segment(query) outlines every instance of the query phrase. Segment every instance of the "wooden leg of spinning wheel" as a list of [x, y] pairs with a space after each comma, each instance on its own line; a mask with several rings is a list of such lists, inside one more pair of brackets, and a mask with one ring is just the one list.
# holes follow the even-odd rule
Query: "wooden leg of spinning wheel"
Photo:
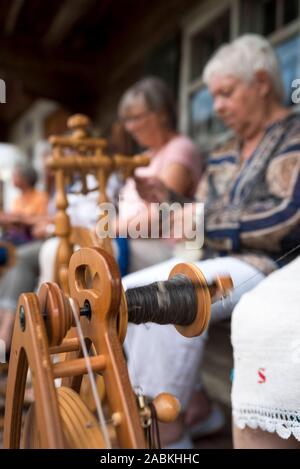
[[14, 328], [7, 387], [7, 394], [4, 429], [4, 448], [18, 448], [20, 444], [22, 409], [28, 367], [31, 368], [36, 407], [36, 416], [41, 437], [41, 444], [43, 448], [64, 448], [64, 442], [58, 405], [49, 353], [46, 333], [37, 296], [32, 293], [22, 295], [19, 301]]

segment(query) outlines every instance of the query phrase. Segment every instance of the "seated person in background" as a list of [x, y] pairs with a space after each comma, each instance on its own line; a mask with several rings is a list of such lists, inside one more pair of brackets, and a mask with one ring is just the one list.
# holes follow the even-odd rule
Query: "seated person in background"
[[17, 196], [12, 205], [11, 211], [7, 213], [3, 212], [0, 213], [0, 223], [3, 229], [3, 239], [10, 241], [14, 244], [18, 245], [32, 240], [31, 228], [39, 218], [47, 215], [48, 207], [48, 197], [47, 192], [39, 191], [35, 188], [38, 178], [36, 170], [28, 163], [24, 162], [16, 164], [13, 173], [13, 180], [14, 186], [20, 190], [21, 194]]
[[[197, 264], [209, 281], [216, 274], [226, 272], [231, 275], [235, 287], [232, 297], [214, 304], [212, 308], [212, 321], [229, 318], [233, 308], [243, 293], [251, 289], [268, 274], [293, 258], [294, 252], [281, 257], [295, 246], [299, 239], [300, 207], [300, 117], [283, 106], [283, 87], [276, 55], [268, 41], [262, 37], [254, 35], [245, 35], [220, 48], [204, 68], [204, 80], [212, 94], [216, 113], [235, 134], [230, 141], [210, 156], [204, 181], [206, 186], [204, 217], [205, 240], [201, 260]], [[182, 403], [183, 416], [168, 429], [166, 442], [180, 439], [185, 425], [191, 429], [194, 436], [201, 434], [204, 427], [210, 432], [214, 426], [213, 409], [199, 382], [198, 392], [192, 393], [199, 372], [206, 335], [192, 339], [187, 339], [179, 335], [173, 327], [151, 325], [151, 327], [133, 326], [128, 334], [127, 345], [129, 370], [133, 386], [140, 386], [147, 395], [153, 397], [163, 391], [174, 393]], [[174, 259], [124, 277], [123, 282], [126, 288], [144, 285], [150, 282], [166, 279], [170, 269], [182, 259]], [[136, 186], [141, 196], [149, 201], [155, 199], [154, 194], [161, 194], [162, 199], [167, 196], [162, 183], [154, 178], [144, 179]]]
[[[188, 137], [179, 134], [176, 129], [177, 121], [174, 101], [168, 88], [160, 79], [150, 77], [143, 79], [136, 83], [123, 94], [119, 106], [119, 116], [126, 130], [137, 143], [145, 149], [145, 153], [149, 155], [151, 159], [148, 167], [139, 168], [135, 169], [135, 176], [146, 177], [154, 176], [158, 178], [170, 189], [183, 196], [193, 197], [202, 172], [202, 159], [196, 147]], [[173, 244], [168, 241], [160, 239], [145, 239], [139, 238], [129, 240], [130, 258], [128, 269], [132, 272], [172, 257]], [[127, 225], [137, 223], [144, 225], [143, 220], [148, 221], [150, 214], [149, 205], [140, 197], [135, 188], [135, 182], [133, 178], [129, 178], [121, 192], [120, 197], [121, 203], [117, 227], [119, 233], [126, 231]]]
[[38, 177], [37, 173], [33, 167], [29, 164], [24, 162], [17, 165], [13, 174], [13, 179], [15, 186], [21, 190], [21, 195], [16, 198], [14, 202], [10, 213], [0, 213], [0, 223], [5, 228], [3, 237], [17, 245], [15, 264], [9, 269], [4, 274], [0, 279], [0, 339], [5, 340], [7, 351], [10, 345], [11, 331], [14, 319], [14, 314], [19, 296], [22, 292], [34, 290], [38, 273], [38, 254], [42, 244], [44, 236], [38, 235], [40, 225], [46, 226], [52, 218], [48, 216], [48, 195], [44, 192], [36, 190], [35, 187]]
[[232, 393], [233, 431], [235, 448], [261, 449], [266, 448], [300, 448], [300, 369], [299, 365], [300, 355], [300, 290], [299, 286], [300, 272], [300, 256], [298, 258], [277, 272], [273, 273], [250, 292], [245, 294], [234, 310], [232, 318], [232, 342], [234, 353], [234, 375]]

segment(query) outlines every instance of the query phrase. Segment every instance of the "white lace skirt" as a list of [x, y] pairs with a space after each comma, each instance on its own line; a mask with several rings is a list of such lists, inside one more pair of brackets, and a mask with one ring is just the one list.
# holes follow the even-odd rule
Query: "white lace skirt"
[[269, 276], [250, 292], [245, 294], [240, 301], [234, 311], [232, 319], [232, 342], [234, 349], [234, 373], [232, 393], [233, 416], [235, 425], [242, 429], [247, 426], [253, 429], [259, 428], [268, 432], [275, 432], [281, 437], [286, 439], [293, 435], [300, 442], [300, 257], [287, 266]]

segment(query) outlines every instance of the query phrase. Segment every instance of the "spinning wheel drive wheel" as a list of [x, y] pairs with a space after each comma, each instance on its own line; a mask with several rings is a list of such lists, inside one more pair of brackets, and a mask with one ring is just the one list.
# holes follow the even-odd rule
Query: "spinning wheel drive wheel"
[[[26, 447], [34, 446], [61, 449], [71, 447], [84, 447], [88, 444], [98, 448], [104, 447], [104, 437], [106, 448], [111, 447], [105, 429], [102, 434], [82, 439], [82, 434], [99, 431], [99, 427], [95, 426], [92, 414], [79, 396], [83, 376], [88, 373], [87, 362], [94, 374], [103, 376], [107, 398], [108, 417], [115, 429], [116, 446], [128, 448], [145, 448], [146, 444], [134, 393], [130, 385], [128, 374], [116, 328], [121, 298], [121, 284], [117, 267], [113, 258], [103, 251], [88, 248], [74, 254], [69, 269], [69, 278], [72, 296], [68, 298], [53, 284], [44, 284], [37, 295], [33, 293], [22, 294], [19, 300], [14, 328], [9, 369], [3, 447], [8, 448], [19, 448], [21, 443], [22, 411], [27, 372], [31, 370], [35, 400], [34, 417], [29, 415], [26, 425], [28, 438], [22, 440]], [[70, 382], [66, 385], [71, 391], [58, 391], [54, 384], [57, 377]], [[81, 341], [78, 336], [66, 338], [67, 333], [74, 325], [78, 321]], [[86, 266], [91, 266], [93, 288], [88, 288], [85, 276]], [[61, 362], [53, 363], [52, 356], [66, 352], [67, 358]], [[83, 356], [84, 344], [86, 348], [84, 355], [88, 356], [93, 343], [96, 353], [86, 361]], [[100, 407], [99, 395], [96, 391], [95, 396]], [[87, 421], [92, 422], [92, 426], [86, 425]], [[72, 353], [76, 356], [68, 357]]]
[[[127, 320], [139, 324], [150, 319], [144, 301], [146, 297], [143, 289], [129, 290], [124, 294], [115, 260], [104, 251], [94, 248], [85, 248], [73, 254], [69, 267], [70, 298], [66, 296], [55, 284], [44, 283], [38, 294], [27, 293], [20, 296], [16, 314], [11, 350], [11, 357], [8, 377], [3, 446], [7, 448], [19, 448], [21, 442], [25, 448], [111, 448], [109, 428], [114, 428], [114, 446], [121, 448], [145, 448], [147, 444], [143, 429], [150, 427], [153, 411], [160, 422], [172, 422], [178, 415], [181, 407], [173, 396], [157, 396], [150, 405], [140, 394], [137, 399], [130, 384], [129, 377], [120, 342], [120, 336], [124, 336]], [[208, 324], [211, 301], [220, 292], [225, 293], [231, 284], [230, 279], [221, 279], [207, 284], [202, 274], [194, 266], [182, 264], [173, 268], [168, 283], [158, 283], [159, 293], [163, 291], [169, 308], [161, 307], [158, 303], [159, 295], [154, 295], [158, 305], [150, 309], [152, 322], [161, 323], [162, 312], [166, 315], [163, 324], [173, 324], [187, 337], [199, 335]], [[89, 375], [97, 408], [97, 421], [80, 395], [82, 381], [85, 374]], [[27, 373], [30, 368], [35, 401], [26, 419], [21, 440], [24, 396]], [[106, 393], [107, 423], [103, 413], [93, 374], [103, 379]], [[64, 361], [54, 363], [52, 356], [65, 353]], [[181, 304], [182, 310], [180, 315], [174, 315], [175, 308]], [[55, 384], [58, 378], [63, 380], [63, 387], [57, 388]], [[65, 337], [73, 327], [74, 335]], [[179, 293], [186, 295], [180, 303]], [[180, 286], [177, 290], [173, 288], [175, 284]], [[90, 273], [88, 280], [87, 267]]]
[[[59, 411], [61, 420], [63, 436], [66, 448], [81, 449], [94, 449], [105, 448], [105, 442], [99, 425], [96, 419], [76, 392], [66, 387], [62, 387], [57, 389]], [[42, 448], [41, 441], [41, 436], [37, 425], [35, 411], [35, 404], [32, 404], [25, 418], [24, 428], [23, 433], [21, 446], [26, 449], [37, 449]]]

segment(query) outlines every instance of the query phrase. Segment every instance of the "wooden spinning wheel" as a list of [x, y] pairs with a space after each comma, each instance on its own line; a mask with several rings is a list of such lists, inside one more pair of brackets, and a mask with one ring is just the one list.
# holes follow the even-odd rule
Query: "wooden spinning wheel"
[[[119, 337], [123, 337], [128, 318], [126, 295], [123, 291], [116, 262], [107, 252], [99, 248], [83, 248], [72, 255], [69, 267], [69, 281], [70, 297], [65, 295], [57, 285], [52, 283], [43, 284], [38, 294], [30, 293], [22, 294], [19, 300], [13, 335], [8, 379], [4, 434], [4, 448], [32, 447], [53, 448], [99, 448], [108, 447], [108, 433], [86, 406], [79, 395], [83, 376], [90, 370], [103, 376], [107, 397], [108, 419], [115, 432], [116, 446], [122, 448], [146, 448], [146, 443], [141, 422], [150, 417], [148, 405], [138, 409], [136, 397], [131, 387]], [[183, 274], [194, 282], [197, 299], [196, 316], [189, 325], [176, 324], [181, 333], [189, 337], [200, 334], [207, 325], [210, 314], [211, 297], [231, 289], [231, 279], [220, 279], [209, 287], [199, 269], [188, 264], [180, 264], [173, 269], [170, 275]], [[178, 401], [170, 395], [164, 396], [159, 395], [154, 401], [158, 419], [167, 422], [177, 417], [179, 410]], [[35, 399], [34, 407], [30, 411], [25, 423], [21, 444], [22, 408], [28, 368], [31, 370]], [[53, 364], [52, 355], [66, 352], [66, 360]], [[85, 345], [88, 352], [93, 345], [96, 354], [88, 358], [85, 354]], [[73, 338], [65, 338], [68, 331], [78, 325]], [[63, 378], [62, 386], [56, 389], [55, 378]]]

